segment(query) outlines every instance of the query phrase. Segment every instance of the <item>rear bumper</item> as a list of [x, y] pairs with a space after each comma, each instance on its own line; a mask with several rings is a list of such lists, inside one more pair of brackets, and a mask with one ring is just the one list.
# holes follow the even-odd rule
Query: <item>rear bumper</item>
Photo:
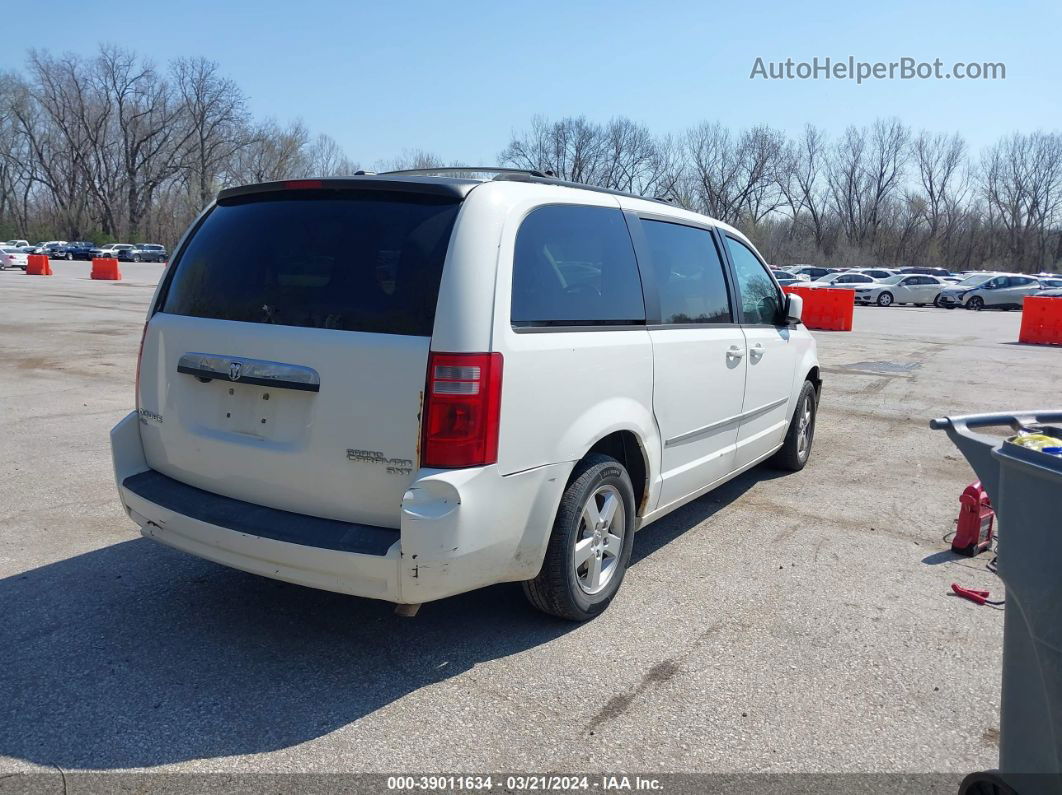
[[573, 464], [550, 465], [503, 477], [494, 466], [467, 470], [421, 470], [402, 500], [400, 530], [328, 520], [272, 509], [202, 491], [152, 470], [144, 459], [137, 416], [133, 412], [112, 429], [112, 454], [119, 493], [127, 514], [139, 525], [144, 536], [197, 556], [238, 569], [310, 587], [401, 603], [427, 602], [494, 583], [532, 579], [539, 570], [559, 501]]

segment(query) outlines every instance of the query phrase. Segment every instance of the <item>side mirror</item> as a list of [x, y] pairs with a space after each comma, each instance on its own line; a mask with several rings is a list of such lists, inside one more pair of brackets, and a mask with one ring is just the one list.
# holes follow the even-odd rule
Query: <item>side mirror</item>
[[803, 303], [802, 296], [794, 293], [789, 293], [786, 297], [785, 309], [786, 323], [799, 323], [802, 317]]

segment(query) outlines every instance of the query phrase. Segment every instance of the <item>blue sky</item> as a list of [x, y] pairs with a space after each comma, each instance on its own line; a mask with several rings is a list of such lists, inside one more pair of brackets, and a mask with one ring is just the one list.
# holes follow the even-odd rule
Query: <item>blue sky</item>
[[[31, 46], [89, 54], [101, 40], [147, 51], [159, 63], [179, 55], [202, 55], [218, 61], [249, 96], [253, 113], [284, 121], [300, 117], [313, 131], [331, 134], [354, 160], [367, 165], [419, 147], [451, 160], [492, 164], [512, 133], [534, 116], [584, 115], [600, 121], [622, 114], [662, 132], [678, 132], [706, 118], [737, 127], [765, 122], [791, 132], [812, 121], [836, 133], [849, 124], [863, 125], [880, 116], [896, 116], [916, 128], [962, 132], [976, 149], [1013, 130], [1062, 129], [1061, 3], [1033, 0], [1008, 3], [822, 2], [533, 2], [383, 2], [232, 0], [164, 2], [40, 2], [12, 4], [4, 14], [5, 42], [0, 52], [0, 68], [19, 68]], [[1001, 81], [783, 81], [749, 80], [755, 57], [774, 60], [851, 56], [864, 61], [891, 61], [907, 55], [921, 61], [1004, 61], [1008, 79]]]

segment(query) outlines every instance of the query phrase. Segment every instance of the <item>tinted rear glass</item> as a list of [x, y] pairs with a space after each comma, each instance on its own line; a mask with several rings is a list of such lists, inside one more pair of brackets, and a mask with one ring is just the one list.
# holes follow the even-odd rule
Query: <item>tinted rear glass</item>
[[732, 322], [731, 308], [722, 262], [711, 233], [704, 229], [651, 220], [642, 220], [642, 226], [651, 256], [660, 300], [661, 320], [662, 324], [700, 324]]
[[337, 194], [313, 191], [236, 199], [214, 208], [181, 253], [161, 311], [168, 313], [246, 322], [421, 336], [431, 336], [443, 263], [458, 206], [457, 201], [395, 193], [370, 192]]
[[517, 234], [513, 267], [511, 322], [518, 325], [604, 325], [644, 323], [645, 315], [641, 284], [632, 243], [621, 211], [617, 208], [570, 205], [550, 205], [536, 209], [523, 221]]

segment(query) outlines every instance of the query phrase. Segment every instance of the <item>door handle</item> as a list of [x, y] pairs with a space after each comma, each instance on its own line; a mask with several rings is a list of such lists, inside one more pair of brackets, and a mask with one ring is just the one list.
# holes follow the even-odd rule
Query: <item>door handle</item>
[[750, 351], [750, 355], [753, 360], [759, 360], [765, 354], [766, 350], [765, 346], [760, 343], [756, 343], [751, 347]]
[[740, 346], [732, 345], [727, 351], [727, 358], [740, 359], [744, 356], [744, 351]]

